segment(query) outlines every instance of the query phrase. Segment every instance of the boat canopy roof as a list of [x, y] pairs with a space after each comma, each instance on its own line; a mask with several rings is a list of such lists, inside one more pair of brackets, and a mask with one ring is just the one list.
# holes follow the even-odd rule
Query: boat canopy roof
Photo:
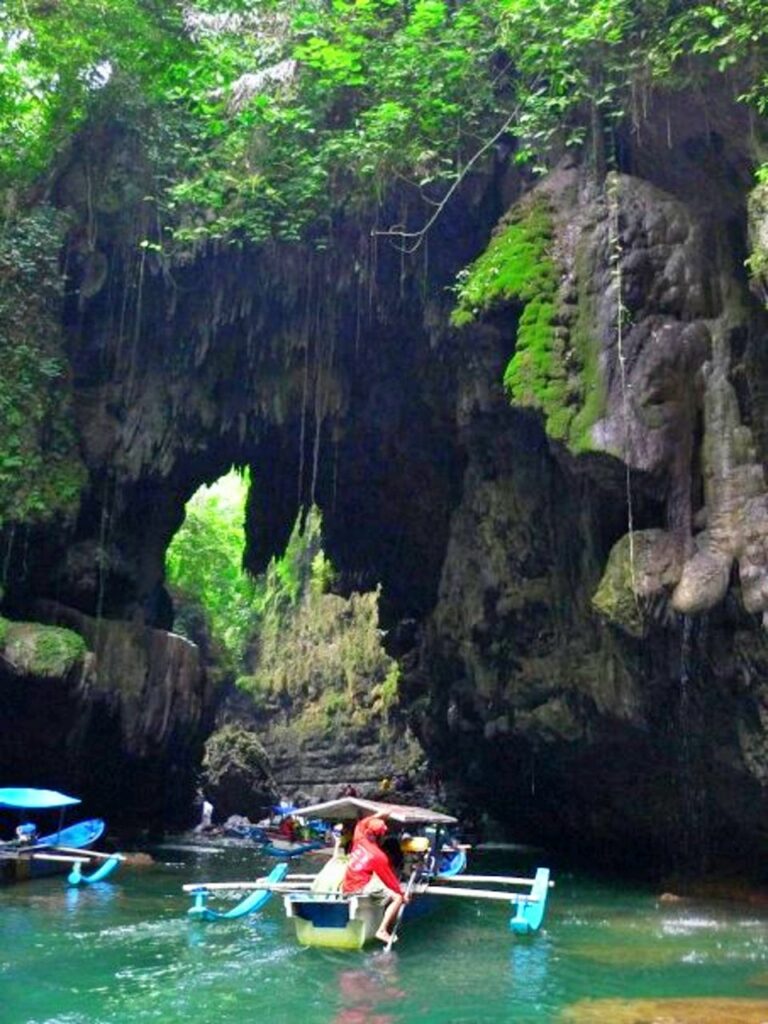
[[454, 824], [458, 821], [455, 817], [427, 808], [368, 800], [355, 797], [345, 797], [297, 809], [296, 814], [304, 818], [317, 818], [337, 820], [356, 820], [374, 814], [388, 817], [394, 821], [406, 824]]
[[79, 804], [80, 800], [53, 790], [43, 789], [10, 787], [12, 788], [0, 788], [0, 807], [23, 809], [54, 809]]

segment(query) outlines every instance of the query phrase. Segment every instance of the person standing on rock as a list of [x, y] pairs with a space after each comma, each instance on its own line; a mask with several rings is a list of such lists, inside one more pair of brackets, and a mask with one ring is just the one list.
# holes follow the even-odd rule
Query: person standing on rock
[[201, 819], [194, 831], [198, 833], [208, 831], [212, 828], [212, 817], [214, 810], [213, 804], [200, 792], [198, 795], [202, 801], [201, 812]]

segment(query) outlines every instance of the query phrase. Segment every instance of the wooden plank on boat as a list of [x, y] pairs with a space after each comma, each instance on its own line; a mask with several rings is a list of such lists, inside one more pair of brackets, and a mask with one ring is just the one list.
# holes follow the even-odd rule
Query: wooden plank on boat
[[[480, 875], [462, 874], [454, 876], [437, 876], [440, 882], [446, 882], [460, 884], [465, 882], [484, 883], [496, 883], [502, 885], [525, 885], [532, 886], [536, 879], [508, 876]], [[549, 887], [554, 887], [554, 881], [549, 881]]]

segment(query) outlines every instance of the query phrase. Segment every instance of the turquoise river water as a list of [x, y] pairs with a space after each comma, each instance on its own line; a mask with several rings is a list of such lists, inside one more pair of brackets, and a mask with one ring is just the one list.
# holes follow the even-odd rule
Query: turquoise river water
[[[768, 910], [711, 901], [663, 903], [657, 893], [559, 873], [543, 930], [524, 940], [509, 933], [507, 905], [447, 899], [432, 916], [404, 925], [395, 952], [339, 953], [298, 948], [277, 897], [255, 918], [205, 925], [187, 919], [188, 898], [180, 891], [183, 882], [255, 877], [273, 864], [247, 851], [231, 848], [214, 852], [157, 850], [153, 867], [124, 866], [114, 880], [85, 889], [69, 889], [60, 877], [0, 889], [0, 1024], [242, 1024], [246, 1022], [317, 1024], [363, 1024], [516, 1022], [520, 1024], [678, 1024], [761, 1024], [768, 1021]], [[530, 868], [514, 850], [475, 854], [471, 870], [519, 873]], [[310, 870], [315, 860], [306, 857], [297, 869]]]

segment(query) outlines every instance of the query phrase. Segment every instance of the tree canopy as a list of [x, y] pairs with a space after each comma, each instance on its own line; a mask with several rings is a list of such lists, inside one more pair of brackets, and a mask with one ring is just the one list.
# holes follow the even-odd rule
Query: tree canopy
[[764, 114], [768, 100], [768, 6], [758, 0], [265, 0], [8, 0], [0, 10], [0, 132], [7, 144], [0, 151], [0, 186], [8, 198], [42, 177], [84, 121], [104, 104], [142, 106], [149, 133], [162, 133], [155, 169], [159, 232], [150, 245], [187, 244], [212, 238], [229, 240], [310, 237], [319, 245], [326, 245], [333, 217], [378, 197], [396, 180], [423, 196], [426, 204], [438, 202], [475, 154], [500, 128], [514, 140], [517, 156], [544, 168], [552, 147], [585, 145], [598, 124], [602, 130], [629, 114], [643, 90], [703, 82], [715, 75], [731, 75], [737, 93]]

